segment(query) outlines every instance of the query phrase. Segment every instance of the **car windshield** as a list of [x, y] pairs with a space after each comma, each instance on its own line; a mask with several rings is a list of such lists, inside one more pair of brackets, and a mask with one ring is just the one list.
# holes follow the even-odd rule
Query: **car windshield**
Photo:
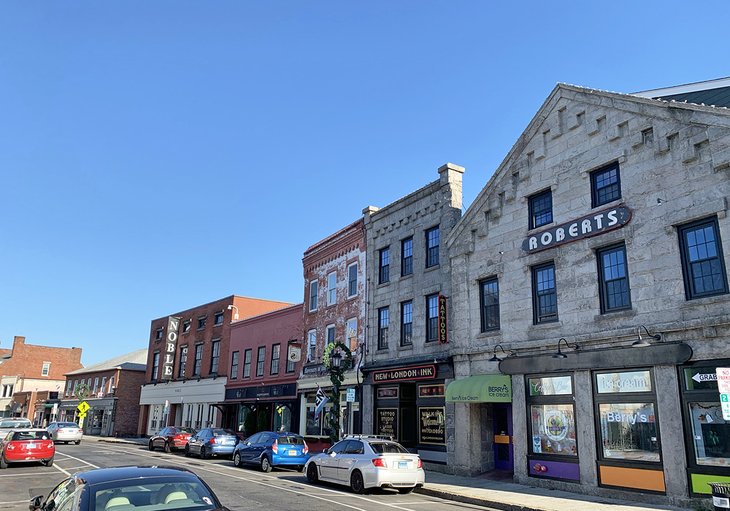
[[78, 428], [78, 426], [76, 423], [66, 422], [64, 423], [58, 423], [58, 427], [63, 428]]
[[215, 499], [204, 485], [196, 481], [189, 480], [176, 482], [163, 481], [156, 478], [151, 480], [143, 479], [115, 481], [104, 485], [93, 492], [90, 509], [98, 511], [130, 511], [183, 510], [198, 511], [216, 509], [217, 505]]
[[188, 434], [192, 435], [196, 433], [196, 430], [193, 429], [188, 427], [177, 427], [176, 430], [177, 430], [177, 434]]
[[394, 442], [382, 442], [372, 443], [371, 441], [370, 445], [374, 452], [380, 454], [410, 454], [407, 450], [399, 444]]
[[41, 440], [49, 440], [49, 434], [45, 431], [17, 431], [12, 434], [12, 440]]
[[219, 429], [215, 429], [211, 431], [215, 437], [224, 436], [236, 436], [234, 432], [230, 430]]
[[0, 423], [0, 428], [13, 428], [26, 427], [26, 428], [30, 427], [30, 421], [26, 420], [2, 420]]
[[302, 437], [291, 435], [287, 435], [283, 436], [278, 436], [278, 443], [282, 444], [295, 445], [301, 445], [305, 442]]

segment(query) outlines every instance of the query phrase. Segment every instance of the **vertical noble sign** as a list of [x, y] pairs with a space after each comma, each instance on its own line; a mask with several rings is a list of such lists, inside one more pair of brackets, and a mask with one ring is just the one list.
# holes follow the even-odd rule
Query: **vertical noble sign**
[[180, 319], [182, 318], [170, 316], [168, 319], [167, 334], [166, 334], [164, 355], [161, 379], [168, 380], [173, 379], [173, 371], [178, 338], [178, 334]]

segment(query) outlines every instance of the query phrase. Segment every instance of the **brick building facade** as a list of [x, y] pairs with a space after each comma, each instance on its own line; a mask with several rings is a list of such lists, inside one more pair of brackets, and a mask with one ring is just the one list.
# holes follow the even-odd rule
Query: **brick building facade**
[[[140, 398], [141, 409], [138, 432], [145, 435], [151, 435], [168, 425], [186, 425], [197, 429], [220, 425], [222, 404], [225, 398], [225, 386], [227, 382], [231, 320], [242, 319], [289, 306], [289, 303], [234, 295], [153, 320], [151, 325], [146, 375]], [[173, 332], [169, 327], [169, 318], [179, 318], [178, 329]], [[169, 370], [169, 377], [164, 374], [165, 370]], [[172, 333], [173, 343], [168, 342]]]
[[[448, 239], [453, 284], [452, 351], [455, 379], [448, 382], [447, 399], [454, 415], [447, 433], [449, 470], [473, 475], [508, 461], [518, 483], [637, 501], [691, 506], [689, 499], [709, 494], [708, 480], [730, 482], [730, 422], [722, 416], [714, 371], [719, 366], [730, 367], [730, 302], [726, 269], [730, 263], [730, 223], [727, 216], [730, 193], [730, 111], [724, 108], [656, 100], [558, 84]], [[488, 382], [507, 374], [503, 389]]]
[[39, 392], [59, 392], [65, 385], [65, 373], [82, 367], [81, 360], [82, 348], [63, 348], [26, 344], [25, 337], [15, 335], [11, 352], [0, 359], [0, 416], [18, 416], [27, 417], [32, 420], [39, 419], [41, 424], [46, 413], [38, 417], [34, 417]]
[[[343, 343], [353, 354], [352, 368], [345, 372], [344, 380], [340, 389], [341, 415], [340, 426], [345, 433], [361, 432], [361, 393], [358, 369], [365, 335], [366, 301], [367, 285], [366, 278], [366, 244], [364, 222], [360, 219], [309, 247], [302, 256], [305, 290], [302, 356], [304, 363], [298, 385], [300, 402], [299, 433], [307, 436], [309, 443], [316, 446], [318, 441], [328, 442], [330, 432], [328, 415], [331, 409], [331, 401], [319, 414], [315, 414], [315, 396], [318, 386], [331, 395], [332, 383], [323, 362], [323, 355], [327, 346], [334, 343]], [[356, 389], [355, 401], [347, 403], [346, 396], [348, 389]]]
[[[77, 408], [81, 397], [90, 405], [83, 424], [84, 434], [104, 436], [128, 436], [137, 434], [140, 411], [139, 403], [141, 387], [145, 381], [147, 349], [142, 349], [84, 368], [66, 374], [66, 384], [62, 394], [58, 419], [79, 423]], [[79, 390], [81, 385], [86, 389], [86, 395], [80, 396]]]

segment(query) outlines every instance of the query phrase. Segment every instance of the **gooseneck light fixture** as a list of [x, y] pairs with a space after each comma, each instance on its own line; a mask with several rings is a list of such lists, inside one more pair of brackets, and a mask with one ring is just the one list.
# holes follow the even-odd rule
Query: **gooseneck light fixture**
[[571, 348], [577, 351], [580, 349], [579, 345], [575, 343], [571, 344], [564, 338], [560, 338], [558, 342], [558, 351], [552, 355], [552, 358], [556, 358], [563, 359], [569, 357], [564, 353], [562, 352], [561, 347], [561, 343], [565, 343], [566, 347]]
[[229, 310], [233, 310], [233, 320], [237, 320], [236, 321], [239, 319], [239, 312], [238, 307], [232, 304], [229, 304], [227, 308]]
[[657, 341], [661, 341], [662, 337], [660, 333], [652, 334], [648, 330], [644, 325], [637, 326], [637, 340], [632, 343], [632, 347], [647, 347], [651, 345], [651, 342], [646, 339], [642, 337], [642, 328], [648, 337]]
[[497, 356], [497, 348], [501, 351], [505, 358], [515, 355], [515, 351], [511, 350], [508, 353], [501, 344], [496, 344], [493, 349], [493, 356], [487, 361], [494, 362], [499, 362], [504, 359]]

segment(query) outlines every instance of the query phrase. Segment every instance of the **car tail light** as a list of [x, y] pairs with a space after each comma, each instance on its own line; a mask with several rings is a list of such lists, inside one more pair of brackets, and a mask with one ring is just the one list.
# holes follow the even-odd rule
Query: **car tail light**
[[6, 445], [6, 449], [9, 451], [13, 450], [15, 449], [15, 445], [13, 443], [9, 443]]
[[417, 468], [422, 469], [423, 466], [422, 461], [419, 456], [419, 458], [417, 460]]
[[215, 437], [212, 437], [209, 441], [210, 444], [213, 444], [217, 443], [215, 441]]
[[274, 441], [271, 447], [273, 453], [278, 454], [278, 440], [274, 440]]
[[308, 445], [307, 445], [306, 441], [304, 441], [303, 454], [307, 454], [309, 451]]
[[386, 468], [387, 468], [387, 466], [384, 458], [377, 457], [372, 459], [372, 462], [375, 467]]
[[58, 430], [59, 433], [64, 431], [64, 429], [60, 428]]
[[50, 449], [54, 448], [54, 444], [52, 440], [48, 442], [46, 448]]

